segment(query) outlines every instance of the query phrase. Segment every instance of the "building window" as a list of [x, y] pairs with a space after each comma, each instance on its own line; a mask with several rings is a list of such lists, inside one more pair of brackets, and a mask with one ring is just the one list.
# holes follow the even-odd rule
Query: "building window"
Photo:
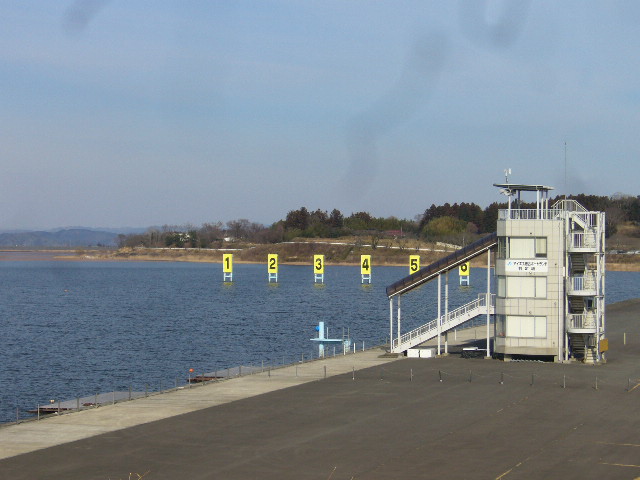
[[498, 337], [505, 337], [505, 315], [496, 315], [495, 318], [495, 336]]
[[546, 317], [542, 316], [523, 316], [505, 315], [505, 333], [506, 337], [533, 338], [546, 338], [547, 333], [546, 322]]
[[522, 259], [547, 258], [547, 237], [498, 237], [498, 259]]
[[547, 258], [547, 238], [545, 237], [536, 237], [535, 240], [535, 254], [536, 258]]
[[497, 258], [500, 259], [504, 259], [508, 258], [507, 255], [507, 243], [508, 239], [505, 237], [498, 237], [498, 254]]
[[497, 296], [501, 298], [509, 297], [514, 298], [547, 298], [547, 278], [542, 276], [534, 277], [516, 277], [512, 276], [508, 277], [502, 276], [497, 276]]

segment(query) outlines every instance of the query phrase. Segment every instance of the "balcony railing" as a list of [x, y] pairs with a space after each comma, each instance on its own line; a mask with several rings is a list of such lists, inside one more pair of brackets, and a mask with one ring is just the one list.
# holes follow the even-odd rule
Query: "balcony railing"
[[582, 314], [569, 314], [568, 321], [568, 329], [570, 332], [575, 330], [590, 331], [595, 332], [596, 328], [597, 318], [595, 313], [584, 313]]
[[544, 209], [502, 209], [498, 211], [498, 220], [547, 220], [560, 218], [560, 213], [558, 210]]
[[583, 233], [572, 233], [570, 236], [570, 248], [575, 249], [597, 249], [597, 236], [595, 232], [585, 232]]
[[573, 276], [568, 278], [568, 289], [570, 293], [581, 292], [596, 292], [596, 278], [594, 274], [590, 273], [586, 273], [583, 275], [577, 276]]

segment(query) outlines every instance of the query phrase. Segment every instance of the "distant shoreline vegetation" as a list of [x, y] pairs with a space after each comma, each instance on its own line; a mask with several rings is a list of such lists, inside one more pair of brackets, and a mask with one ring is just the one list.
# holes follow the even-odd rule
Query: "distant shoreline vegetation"
[[[356, 237], [376, 248], [379, 243], [392, 238], [399, 242], [412, 240], [428, 242], [443, 242], [458, 245], [465, 245], [485, 234], [495, 231], [499, 210], [508, 207], [506, 202], [495, 202], [483, 209], [477, 203], [432, 205], [413, 219], [401, 219], [394, 217], [373, 217], [370, 213], [362, 211], [345, 216], [337, 208], [331, 211], [319, 210], [311, 211], [304, 207], [288, 212], [285, 218], [267, 226], [243, 218], [226, 222], [205, 223], [200, 228], [192, 225], [176, 226], [166, 225], [160, 228], [151, 228], [143, 233], [117, 236], [118, 247], [175, 248], [223, 248], [231, 244], [245, 243], [258, 244], [276, 244], [300, 238], [305, 239]], [[617, 194], [610, 197], [582, 194], [568, 197], [577, 201], [589, 210], [606, 212], [606, 237], [614, 235], [622, 223], [640, 224], [640, 196]], [[522, 203], [519, 208], [536, 208], [534, 203]], [[550, 201], [551, 205], [564, 197], [558, 196]]]
[[[348, 239], [355, 244], [368, 244], [374, 249], [392, 244], [402, 251], [412, 242], [434, 243], [439, 242], [463, 246], [495, 230], [499, 210], [508, 207], [506, 202], [495, 202], [484, 209], [474, 203], [432, 205], [412, 219], [400, 219], [396, 217], [375, 217], [366, 211], [355, 212], [346, 217], [339, 209], [310, 211], [305, 207], [289, 211], [284, 218], [268, 226], [245, 219], [205, 223], [198, 227], [194, 225], [165, 225], [135, 232], [117, 233], [85, 228], [58, 229], [53, 231], [0, 232], [0, 247], [19, 248], [153, 248], [198, 249], [243, 248], [253, 245], [278, 244], [292, 240]], [[640, 250], [640, 196], [623, 195], [601, 196], [580, 194], [567, 197], [577, 201], [590, 210], [606, 212], [607, 248], [623, 251]], [[534, 203], [522, 203], [519, 208], [536, 208]], [[558, 196], [550, 201], [551, 206], [562, 197]]]

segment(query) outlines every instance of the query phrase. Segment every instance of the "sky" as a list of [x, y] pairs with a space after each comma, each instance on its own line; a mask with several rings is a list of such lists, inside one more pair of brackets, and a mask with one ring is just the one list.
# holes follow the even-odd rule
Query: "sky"
[[290, 1], [44, 0], [0, 3], [0, 230], [77, 226], [113, 228], [212, 222], [245, 218], [268, 225], [300, 207], [412, 219], [434, 203], [474, 202], [483, 207], [504, 199], [491, 184], [505, 181], [504, 169], [511, 168], [510, 182], [552, 185], [557, 193], [638, 194], [640, 139], [640, 1], [412, 1], [362, 0]]

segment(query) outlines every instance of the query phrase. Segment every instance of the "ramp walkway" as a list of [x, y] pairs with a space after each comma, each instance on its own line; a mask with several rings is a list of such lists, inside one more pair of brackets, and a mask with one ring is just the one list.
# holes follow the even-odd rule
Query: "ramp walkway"
[[406, 293], [414, 288], [435, 278], [440, 274], [452, 269], [489, 250], [496, 247], [497, 243], [497, 233], [495, 232], [473, 243], [454, 252], [408, 276], [394, 283], [386, 288], [386, 293], [389, 298]]
[[[480, 315], [495, 314], [495, 295], [479, 294], [478, 298], [440, 317], [441, 332], [445, 332], [454, 328]], [[421, 326], [402, 335], [398, 338], [393, 339], [392, 349], [392, 353], [400, 353], [434, 338], [438, 335], [438, 320], [437, 318]], [[490, 297], [488, 303], [486, 297]]]

